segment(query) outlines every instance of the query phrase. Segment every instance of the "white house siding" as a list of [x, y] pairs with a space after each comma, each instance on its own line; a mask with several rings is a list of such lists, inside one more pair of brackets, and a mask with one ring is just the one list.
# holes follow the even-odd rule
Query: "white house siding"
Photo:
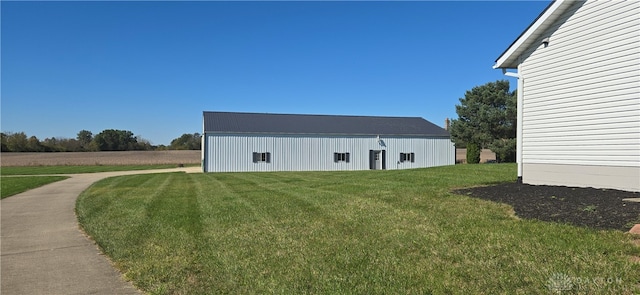
[[[386, 169], [401, 169], [453, 165], [455, 160], [455, 148], [449, 138], [427, 138], [381, 137], [383, 146], [377, 140], [375, 136], [357, 136], [271, 135], [215, 134], [205, 134], [205, 150], [203, 168], [206, 172], [284, 171], [321, 171], [344, 170], [369, 170], [369, 150], [386, 150]], [[253, 152], [271, 152], [271, 163], [260, 162], [253, 163]], [[405, 162], [398, 164], [400, 153], [415, 153], [415, 162]], [[334, 153], [350, 153], [350, 162], [334, 162]]]
[[549, 37], [548, 47], [541, 45], [528, 51], [521, 59], [520, 73], [524, 83], [523, 128], [523, 142], [522, 157], [524, 182], [534, 184], [556, 184], [620, 189], [640, 191], [640, 1], [590, 1], [576, 3], [547, 31], [539, 38]]

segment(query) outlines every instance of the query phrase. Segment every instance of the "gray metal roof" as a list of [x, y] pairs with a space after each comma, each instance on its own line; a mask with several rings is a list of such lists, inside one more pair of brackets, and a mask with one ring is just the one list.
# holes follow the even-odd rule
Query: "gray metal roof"
[[338, 134], [361, 135], [399, 135], [422, 136], [450, 137], [449, 133], [442, 128], [420, 117], [390, 117], [368, 116], [320, 115], [285, 114], [253, 113], [221, 112], [204, 112], [204, 133], [255, 133], [278, 134]]

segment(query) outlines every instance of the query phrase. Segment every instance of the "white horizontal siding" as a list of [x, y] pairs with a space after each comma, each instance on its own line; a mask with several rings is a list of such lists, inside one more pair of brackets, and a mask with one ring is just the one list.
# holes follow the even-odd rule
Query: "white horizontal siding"
[[[533, 121], [540, 121], [535, 126], [526, 129], [532, 132], [539, 130], [545, 131], [546, 130], [551, 130], [554, 128], [574, 128], [590, 126], [594, 127], [601, 126], [605, 124], [634, 125], [635, 121], [633, 116], [637, 115], [640, 116], [640, 112], [634, 111], [621, 110], [620, 112], [601, 113], [576, 115], [575, 113], [563, 117], [537, 118], [530, 120]], [[567, 118], [575, 118], [584, 119], [585, 122], [579, 122], [571, 120], [567, 120]]]
[[[379, 144], [375, 136], [352, 137], [332, 136], [257, 135], [223, 134], [206, 134], [204, 166], [207, 172], [279, 171], [321, 171], [344, 170], [369, 170], [369, 150], [386, 150], [386, 169], [402, 169], [451, 165], [455, 163], [455, 148], [449, 138], [403, 138], [399, 137], [387, 138], [381, 137], [384, 146]], [[271, 163], [262, 162], [254, 163], [252, 157], [254, 152], [271, 152]], [[398, 163], [400, 159], [400, 153], [415, 153], [415, 163], [408, 162]], [[334, 162], [334, 153], [350, 153], [350, 162]]]
[[[556, 31], [553, 28], [542, 36], [550, 36], [549, 48], [559, 51], [562, 51], [564, 55], [549, 56], [546, 61], [560, 66], [569, 65], [580, 67], [586, 67], [590, 66], [591, 62], [607, 62], [607, 59], [596, 59], [611, 53], [615, 54], [615, 56], [633, 46], [633, 39], [629, 38], [630, 34], [634, 34], [635, 29], [633, 26], [637, 24], [637, 17], [631, 9], [607, 19], [591, 19], [585, 20], [585, 23], [579, 24], [574, 23], [575, 19], [571, 19]], [[552, 69], [546, 67], [542, 64], [531, 65], [530, 70], [552, 71]], [[592, 60], [582, 58], [585, 54], [597, 58]], [[577, 13], [586, 13], [582, 10]], [[583, 8], [589, 6], [588, 2]], [[593, 11], [595, 14], [599, 11]]]
[[524, 80], [523, 129], [523, 145], [522, 149], [523, 163], [633, 167], [640, 167], [640, 1], [588, 1], [584, 3], [577, 3], [562, 16], [556, 25], [552, 27], [541, 36], [550, 38], [548, 47], [540, 46], [529, 50], [523, 58], [520, 72]]
[[[598, 108], [610, 109], [614, 112], [625, 111], [636, 111], [635, 109], [628, 107], [637, 105], [637, 93], [633, 93], [636, 89], [625, 88], [627, 89], [619, 89], [608, 91], [594, 91], [589, 94], [583, 96], [565, 95], [556, 95], [551, 97], [560, 97], [555, 100], [551, 99], [547, 100], [540, 100], [530, 103], [527, 110], [532, 112], [532, 118], [541, 117], [546, 120], [554, 118], [549, 116], [546, 112], [555, 116], [559, 109], [564, 110], [565, 116], [581, 116], [589, 114], [601, 114]], [[618, 107], [621, 109], [612, 109]], [[610, 115], [607, 117], [616, 117]]]

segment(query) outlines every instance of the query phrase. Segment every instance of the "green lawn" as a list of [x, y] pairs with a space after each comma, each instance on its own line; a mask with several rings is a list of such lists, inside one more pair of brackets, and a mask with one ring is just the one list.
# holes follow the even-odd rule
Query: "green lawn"
[[427, 169], [384, 171], [184, 174], [179, 173], [127, 176], [100, 181], [82, 194], [77, 203], [77, 211], [81, 224], [113, 261], [136, 286], [151, 294], [308, 294], [549, 294], [556, 290], [572, 288], [562, 294], [632, 294], [640, 292], [640, 265], [631, 261], [631, 255], [640, 255], [640, 250], [631, 243], [631, 237], [619, 231], [599, 231], [565, 225], [514, 218], [509, 206], [452, 194], [450, 189], [515, 180], [515, 165], [488, 165], [461, 165]]
[[[85, 166], [71, 166], [73, 165], [65, 166], [28, 166], [6, 167], [0, 167], [0, 175], [31, 175], [54, 174], [68, 174], [89, 173], [104, 172], [121, 171], [138, 170], [161, 169], [176, 168], [176, 165], [168, 164], [162, 165], [107, 165]], [[186, 165], [190, 167], [194, 165]]]
[[39, 176], [35, 177], [31, 176], [25, 177], [0, 177], [0, 194], [2, 199], [25, 191], [42, 186], [46, 184], [62, 180], [68, 178], [64, 176]]

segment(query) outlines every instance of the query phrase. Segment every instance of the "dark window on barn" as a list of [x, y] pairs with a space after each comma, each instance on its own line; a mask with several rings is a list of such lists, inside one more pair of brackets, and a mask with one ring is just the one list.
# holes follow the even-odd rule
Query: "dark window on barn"
[[413, 153], [400, 153], [400, 162], [415, 162], [415, 154]]
[[347, 162], [347, 164], [350, 160], [350, 153], [334, 153], [334, 162]]
[[257, 152], [253, 152], [253, 163], [262, 162], [270, 163], [271, 157], [269, 152], [261, 152], [263, 153]]

